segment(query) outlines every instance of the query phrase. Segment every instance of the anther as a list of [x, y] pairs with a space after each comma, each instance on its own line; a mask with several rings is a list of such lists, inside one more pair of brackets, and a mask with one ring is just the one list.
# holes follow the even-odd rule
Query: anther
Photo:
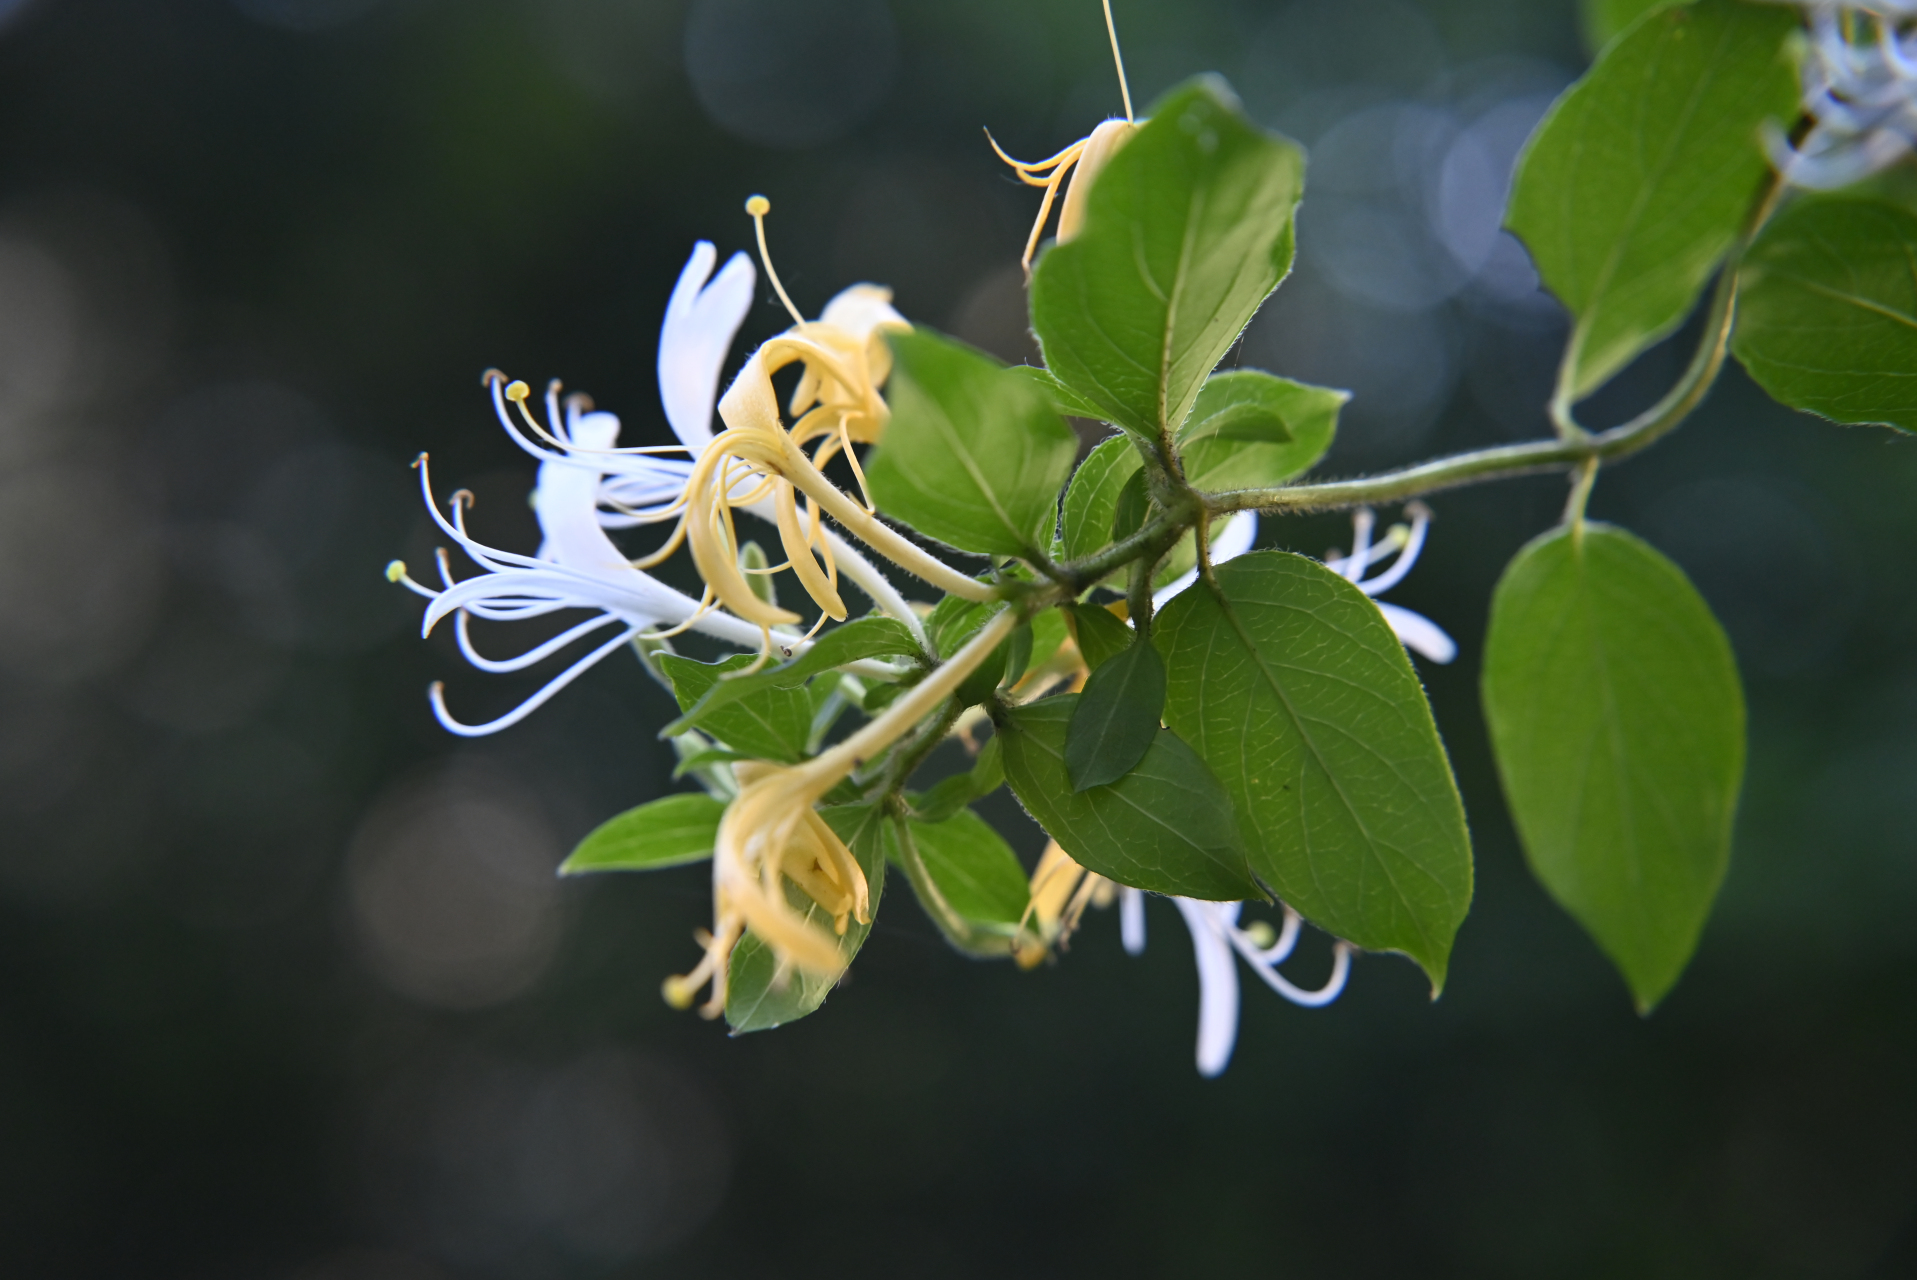
[[506, 387], [504, 391], [506, 398], [519, 404], [523, 407], [524, 402], [530, 395], [530, 388], [524, 380], [515, 380]]
[[407, 570], [404, 561], [395, 559], [389, 563], [385, 570], [386, 580], [390, 583], [398, 583], [405, 577]]
[[506, 376], [500, 369], [488, 367], [482, 374], [482, 385], [488, 387], [507, 380]]

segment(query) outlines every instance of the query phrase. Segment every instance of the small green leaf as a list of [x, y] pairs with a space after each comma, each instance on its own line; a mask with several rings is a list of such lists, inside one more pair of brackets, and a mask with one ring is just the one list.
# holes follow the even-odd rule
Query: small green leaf
[[1376, 606], [1354, 586], [1316, 561], [1284, 552], [1262, 550], [1216, 566], [1217, 591], [1202, 582], [1172, 600], [1154, 623], [1153, 637], [1170, 672], [1164, 717], [1220, 778], [1237, 812], [1252, 870], [1290, 904], [1320, 926], [1367, 949], [1401, 951], [1425, 968], [1435, 991], [1442, 989], [1454, 936], [1468, 909], [1472, 890], [1471, 855], [1463, 808], [1425, 696], [1402, 647]]
[[1507, 223], [1526, 243], [1546, 284], [1576, 319], [1559, 386], [1574, 401], [1594, 391], [1640, 352], [1678, 327], [1733, 241], [1768, 167], [1758, 139], [1764, 121], [1788, 122], [1797, 115], [1798, 79], [1785, 45], [1800, 19], [1792, 8], [1730, 0], [1701, 0], [1658, 10], [1607, 48], [1595, 66], [1559, 99], [1527, 144], [1514, 180]]
[[886, 395], [893, 414], [880, 446], [863, 465], [871, 493], [879, 509], [928, 536], [967, 552], [1029, 557], [1050, 545], [1059, 489], [1065, 484], [1077, 446], [1076, 436], [1027, 377], [1016, 375], [982, 353], [921, 328], [890, 336], [896, 361]]
[[1064, 498], [1062, 525], [1063, 555], [1068, 559], [1077, 559], [1102, 549], [1110, 543], [1121, 493], [1132, 478], [1142, 472], [1143, 461], [1131, 439], [1121, 434], [1111, 437], [1094, 447], [1075, 473]]
[[1054, 656], [1067, 638], [1067, 625], [1061, 610], [1054, 608], [1041, 611], [1030, 622], [1033, 638], [1028, 667], [1034, 669], [1040, 668]]
[[1008, 845], [980, 816], [966, 809], [941, 822], [910, 821], [894, 825], [891, 854], [905, 872], [924, 910], [955, 948], [975, 956], [1001, 958], [1008, 956], [1030, 897], [1026, 873]]
[[1758, 237], [1743, 264], [1733, 350], [1757, 382], [1782, 403], [1842, 423], [1887, 425], [1917, 432], [1917, 215], [1886, 202], [1814, 198], [1784, 211]]
[[1000, 684], [1006, 686], [1015, 685], [1025, 672], [1030, 662], [1033, 644], [1033, 632], [1029, 622], [1018, 626], [1003, 643], [1005, 656]]
[[725, 748], [709, 747], [680, 756], [671, 776], [675, 782], [689, 773], [699, 772], [714, 766], [752, 760], [756, 757]]
[[971, 773], [974, 795], [980, 798], [991, 793], [1004, 783], [1004, 775], [1002, 755], [1002, 745], [995, 735], [981, 746]]
[[[1000, 602], [969, 602], [956, 597], [945, 597], [926, 618], [927, 632], [941, 657], [948, 659], [967, 643], [986, 623], [1006, 606]], [[964, 679], [955, 694], [963, 706], [977, 705], [993, 695], [1005, 673], [1010, 641], [1003, 643]]]
[[[678, 699], [686, 713], [660, 731], [660, 738], [674, 737], [692, 727], [707, 725], [711, 716], [738, 701], [765, 690], [788, 690], [800, 687], [810, 676], [863, 659], [896, 656], [917, 657], [921, 650], [905, 625], [891, 618], [873, 616], [849, 622], [822, 633], [804, 653], [790, 661], [749, 675], [726, 680], [706, 679], [690, 703], [682, 694]], [[733, 669], [750, 664], [734, 659], [729, 667], [723, 664], [711, 670]]]
[[1635, 22], [1651, 11], [1675, 3], [1689, 3], [1691, 0], [1580, 0], [1580, 23], [1587, 46], [1593, 52], [1600, 51]]
[[1119, 491], [1116, 502], [1110, 536], [1110, 541], [1118, 541], [1138, 531], [1144, 523], [1150, 511], [1150, 498], [1147, 491], [1145, 474], [1142, 468], [1129, 477]]
[[1085, 223], [1078, 236], [1043, 253], [1030, 286], [1032, 321], [1048, 367], [1057, 379], [1099, 408], [1098, 416], [1152, 440], [1182, 424], [1200, 387], [1289, 268], [1293, 257], [1293, 214], [1303, 187], [1303, 155], [1294, 144], [1256, 128], [1245, 118], [1229, 88], [1215, 77], [1198, 77], [1159, 99], [1148, 122], [1111, 157], [1088, 194]]
[[[789, 763], [802, 759], [814, 712], [809, 693], [802, 687], [783, 687], [769, 683], [758, 684], [710, 709], [699, 706], [709, 693], [731, 684], [720, 677], [750, 666], [755, 658], [741, 653], [710, 665], [677, 654], [663, 654], [657, 660], [670, 679], [681, 708], [697, 708], [697, 715], [685, 715], [661, 732], [662, 737], [675, 735], [694, 724], [729, 747], [755, 757]], [[735, 683], [744, 683], [752, 677], [743, 677]]]
[[[794, 969], [781, 974], [772, 951], [749, 929], [732, 952], [725, 1016], [735, 1035], [768, 1029], [802, 1018], [816, 1010], [835, 986], [835, 980]], [[871, 915], [876, 919], [884, 883], [886, 822], [880, 805], [845, 805], [820, 809], [820, 815], [845, 843], [868, 880]], [[831, 931], [833, 918], [794, 885], [785, 884], [788, 902], [815, 928]], [[839, 946], [847, 965], [857, 955], [871, 928], [851, 920]]]
[[725, 803], [703, 793], [689, 792], [670, 795], [626, 811], [601, 824], [586, 836], [558, 868], [559, 875], [572, 875], [600, 871], [657, 869], [705, 860], [712, 855]]
[[1130, 648], [1134, 638], [1134, 632], [1128, 624], [1118, 618], [1109, 610], [1094, 604], [1073, 603], [1064, 607], [1077, 646], [1088, 670], [1095, 671], [1111, 657]]
[[1259, 371], [1241, 370], [1216, 375], [1206, 383], [1179, 438], [1179, 451], [1187, 479], [1200, 490], [1215, 491], [1276, 486], [1306, 471], [1324, 455], [1333, 440], [1341, 407], [1351, 398], [1347, 392], [1305, 384]]
[[1074, 710], [1065, 742], [1065, 759], [1074, 792], [1112, 783], [1136, 766], [1158, 735], [1165, 698], [1166, 676], [1163, 663], [1151, 643], [1137, 641], [1092, 672]]
[[1161, 729], [1140, 764], [1113, 784], [1078, 792], [1072, 790], [1064, 757], [1067, 730], [1079, 696], [1067, 694], [1005, 711], [997, 726], [1007, 780], [1026, 811], [1081, 865], [1124, 884], [1159, 893], [1222, 901], [1262, 897], [1249, 873], [1227, 795], [1200, 758], [1173, 731]]
[[1730, 645], [1706, 605], [1676, 566], [1628, 532], [1588, 523], [1581, 538], [1562, 528], [1533, 541], [1513, 560], [1496, 588], [1484, 658], [1483, 693], [1487, 721], [1506, 797], [1532, 869], [1549, 892], [1588, 930], [1626, 978], [1641, 1012], [1649, 1012], [1674, 984], [1693, 952], [1726, 868], [1745, 751], [1743, 698]]

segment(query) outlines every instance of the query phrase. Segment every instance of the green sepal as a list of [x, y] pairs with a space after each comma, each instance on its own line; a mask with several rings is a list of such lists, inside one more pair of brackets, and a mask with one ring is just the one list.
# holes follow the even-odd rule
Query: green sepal
[[702, 861], [712, 856], [718, 828], [726, 808], [725, 802], [698, 791], [669, 795], [615, 815], [589, 833], [557, 869], [560, 875], [627, 870], [651, 870]]

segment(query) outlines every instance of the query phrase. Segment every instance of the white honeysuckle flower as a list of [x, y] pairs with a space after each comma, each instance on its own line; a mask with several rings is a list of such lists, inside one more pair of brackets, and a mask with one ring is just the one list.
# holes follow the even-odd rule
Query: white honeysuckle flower
[[[1383, 540], [1372, 542], [1375, 518], [1369, 508], [1353, 512], [1354, 546], [1350, 556], [1340, 556], [1334, 551], [1326, 560], [1327, 567], [1345, 577], [1372, 599], [1402, 644], [1431, 661], [1444, 665], [1456, 658], [1457, 645], [1442, 629], [1418, 613], [1380, 600], [1375, 597], [1401, 582], [1416, 562], [1422, 550], [1430, 523], [1430, 511], [1421, 503], [1411, 503], [1405, 510], [1412, 520], [1409, 526], [1394, 526]], [[1386, 569], [1369, 578], [1365, 576], [1370, 570], [1396, 553]]]
[[1773, 163], [1788, 183], [1808, 189], [1828, 190], [1847, 186], [1890, 166], [1909, 154], [1917, 140], [1917, 31], [1907, 26], [1917, 14], [1917, 0], [1874, 0], [1870, 3], [1831, 3], [1815, 1], [1806, 6], [1812, 31], [1801, 69], [1803, 108], [1814, 125], [1794, 147], [1778, 122], [1767, 124], [1764, 141]]
[[[1240, 1004], [1235, 952], [1273, 991], [1295, 1004], [1312, 1009], [1329, 1004], [1341, 994], [1349, 974], [1351, 946], [1342, 940], [1335, 942], [1332, 974], [1321, 989], [1298, 988], [1277, 970], [1293, 954], [1303, 924], [1297, 912], [1285, 904], [1283, 924], [1275, 939], [1264, 926], [1239, 927], [1243, 904], [1172, 897], [1192, 937], [1200, 985], [1200, 1010], [1196, 1057], [1199, 1073], [1209, 1079], [1223, 1073], [1235, 1045]], [[1411, 524], [1395, 527], [1374, 543], [1375, 516], [1368, 508], [1353, 514], [1354, 545], [1350, 555], [1329, 554], [1325, 564], [1371, 597], [1402, 644], [1432, 661], [1447, 663], [1456, 658], [1456, 645], [1439, 627], [1418, 613], [1374, 599], [1403, 580], [1421, 553], [1430, 524], [1430, 512], [1417, 502], [1406, 508]], [[1128, 954], [1142, 955], [1146, 940], [1144, 892], [1125, 886], [1119, 895], [1121, 941]], [[1214, 564], [1248, 552], [1256, 536], [1256, 516], [1242, 511], [1211, 541]], [[1155, 595], [1158, 606], [1197, 581], [1194, 570]], [[1370, 572], [1386, 560], [1391, 562], [1375, 575]]]
[[[695, 600], [644, 573], [612, 541], [605, 530], [658, 522], [677, 514], [694, 460], [712, 437], [711, 421], [723, 362], [751, 300], [755, 277], [749, 258], [737, 253], [709, 285], [716, 250], [704, 241], [697, 243], [669, 302], [659, 348], [659, 380], [667, 417], [688, 458], [662, 457], [657, 449], [619, 449], [620, 420], [575, 394], [562, 404], [556, 382], [546, 393], [547, 424], [534, 439], [515, 421], [507, 398], [524, 396], [496, 373], [487, 378], [497, 417], [512, 439], [541, 463], [532, 501], [544, 540], [536, 556], [489, 548], [466, 533], [463, 514], [471, 495], [455, 493], [443, 515], [433, 495], [424, 455], [418, 461], [427, 507], [438, 525], [486, 572], [457, 582], [443, 553], [438, 558], [443, 589], [435, 590], [410, 579], [400, 561], [388, 567], [388, 577], [433, 600], [423, 619], [423, 634], [452, 613], [461, 652], [476, 668], [493, 673], [523, 670], [610, 626], [619, 630], [501, 718], [467, 726], [449, 714], [438, 682], [429, 691], [435, 715], [448, 731], [478, 737], [514, 726], [606, 656], [649, 629], [689, 627], [744, 649], [759, 649], [766, 638], [762, 628]], [[523, 621], [571, 609], [589, 609], [597, 614], [512, 659], [491, 659], [475, 650], [468, 620]], [[883, 607], [919, 628], [915, 613], [868, 563], [847, 547], [839, 550], [848, 571]], [[789, 653], [805, 647], [800, 636], [773, 633]]]

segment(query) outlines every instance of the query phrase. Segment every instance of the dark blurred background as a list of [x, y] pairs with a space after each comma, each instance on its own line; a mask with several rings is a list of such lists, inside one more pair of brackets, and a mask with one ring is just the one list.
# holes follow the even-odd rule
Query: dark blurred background
[[[1655, 1017], [1641, 1021], [1597, 951], [1527, 877], [1495, 788], [1474, 691], [1488, 592], [1505, 560], [1557, 515], [1563, 484], [1551, 477], [1441, 496], [1428, 557], [1394, 597], [1451, 630], [1464, 656], [1425, 673], [1474, 819], [1480, 889], [1442, 1002], [1401, 959], [1364, 958], [1339, 1004], [1307, 1013], [1248, 985], [1236, 1061], [1217, 1082], [1193, 1071], [1197, 986], [1183, 927], [1158, 903], [1146, 956], [1125, 958], [1109, 914], [1094, 918], [1061, 964], [1029, 974], [957, 958], [899, 889], [846, 986], [809, 1022], [741, 1040], [659, 1001], [710, 908], [705, 869], [559, 884], [550, 869], [597, 820], [672, 787], [655, 731], [669, 705], [634, 662], [611, 661], [512, 732], [466, 744], [435, 727], [423, 691], [439, 677], [469, 719], [505, 710], [536, 683], [473, 673], [380, 571], [396, 555], [427, 567], [434, 542], [407, 462], [430, 448], [441, 487], [472, 486], [482, 536], [531, 552], [530, 463], [490, 421], [480, 370], [563, 379], [624, 416], [629, 443], [666, 438], [652, 370], [662, 304], [695, 238], [746, 248], [745, 194], [769, 194], [775, 259], [806, 310], [859, 278], [893, 284], [903, 312], [1015, 359], [1025, 354], [1018, 255], [1035, 201], [989, 155], [981, 125], [1018, 155], [1049, 154], [1119, 106], [1094, 0], [0, 0], [0, 1270], [9, 1276], [427, 1280], [456, 1277], [1081, 1275], [1884, 1277], [1917, 1274], [1917, 932], [1917, 575], [1897, 567], [1917, 532], [1917, 454], [1907, 440], [1790, 415], [1732, 371], [1689, 429], [1602, 480], [1593, 511], [1643, 532], [1687, 569], [1728, 625], [1751, 692], [1751, 766], [1733, 869], [1691, 972]], [[1586, 61], [1572, 5], [1534, 0], [1116, 0], [1136, 97], [1212, 67], [1313, 155], [1298, 271], [1245, 340], [1243, 362], [1355, 390], [1331, 473], [1538, 433], [1563, 322], [1496, 221], [1511, 158], [1546, 102]], [[1650, 354], [1586, 416], [1614, 422], [1669, 383], [1683, 340]], [[1262, 542], [1321, 553], [1350, 530], [1330, 518], [1264, 524]], [[763, 286], [745, 341], [784, 326]], [[1329, 962], [1320, 937], [1297, 967], [1308, 982]]]

